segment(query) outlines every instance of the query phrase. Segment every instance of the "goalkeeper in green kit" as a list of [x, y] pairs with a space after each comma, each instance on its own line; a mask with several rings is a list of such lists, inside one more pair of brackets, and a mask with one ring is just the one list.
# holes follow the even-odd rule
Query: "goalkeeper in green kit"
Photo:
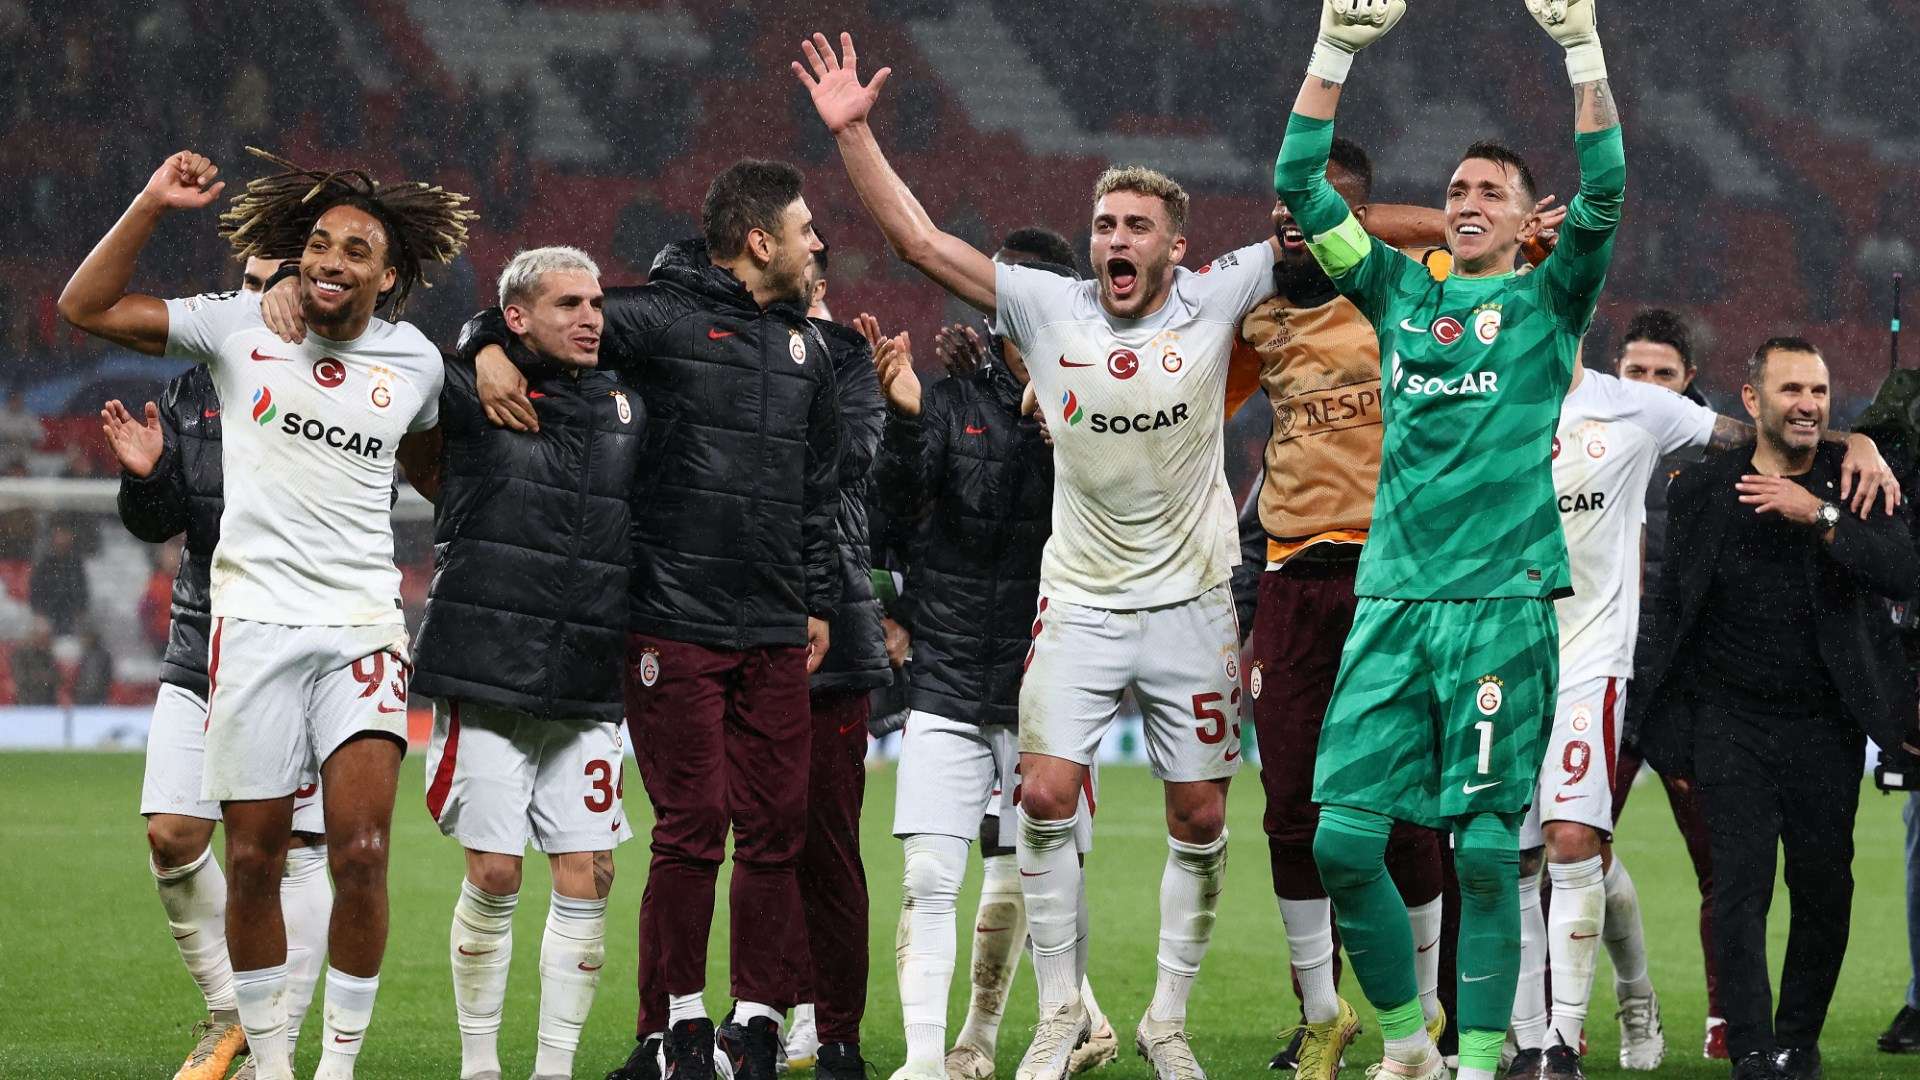
[[[1454, 272], [1439, 282], [1420, 264], [1370, 239], [1325, 176], [1336, 106], [1355, 53], [1387, 33], [1405, 12], [1406, 0], [1325, 0], [1320, 34], [1276, 168], [1275, 184], [1325, 272], [1377, 329], [1382, 360], [1383, 448], [1371, 533], [1356, 575], [1359, 604], [1321, 735], [1313, 797], [1323, 808], [1313, 850], [1355, 972], [1380, 1021], [1387, 1045], [1380, 1076], [1444, 1080], [1447, 1071], [1425, 1028], [1407, 912], [1385, 870], [1384, 852], [1393, 819], [1451, 830], [1462, 897], [1459, 956], [1460, 1080], [1493, 1080], [1513, 1004], [1519, 964], [1517, 833], [1533, 793], [1555, 701], [1558, 643], [1552, 599], [1570, 592], [1570, 575], [1551, 476], [1555, 423], [1606, 274], [1623, 199], [1625, 170], [1620, 131], [1589, 0], [1525, 0], [1525, 8], [1565, 49], [1574, 92], [1581, 183], [1551, 255], [1530, 275], [1516, 276], [1516, 253], [1539, 232], [1534, 179], [1521, 157], [1492, 142], [1469, 147], [1448, 185], [1445, 214]], [[1309, 1017], [1309, 1031], [1336, 1049], [1351, 1040], [1359, 1025], [1344, 1001], [1334, 1018]]]

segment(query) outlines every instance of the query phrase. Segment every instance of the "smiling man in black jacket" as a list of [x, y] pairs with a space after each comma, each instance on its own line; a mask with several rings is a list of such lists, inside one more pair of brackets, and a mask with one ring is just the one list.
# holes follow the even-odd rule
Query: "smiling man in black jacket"
[[[601, 363], [624, 374], [646, 406], [650, 430], [632, 483], [634, 571], [628, 593], [627, 717], [642, 778], [655, 811], [651, 867], [641, 909], [641, 940], [660, 944], [640, 957], [640, 1037], [668, 1032], [666, 1053], [676, 1080], [705, 1080], [712, 1068], [713, 1028], [702, 1001], [714, 892], [729, 829], [733, 830], [731, 989], [745, 1033], [744, 1080], [772, 1080], [783, 1009], [797, 1000], [805, 953], [796, 871], [805, 832], [811, 727], [807, 678], [827, 653], [830, 619], [843, 589], [837, 531], [839, 418], [831, 360], [806, 319], [808, 262], [821, 247], [792, 165], [748, 160], [729, 167], [710, 186], [702, 210], [703, 239], [670, 245], [655, 262], [648, 285], [606, 289]], [[495, 347], [507, 337], [497, 308], [472, 320], [462, 334], [461, 356], [478, 358], [480, 398], [493, 415], [526, 418], [520, 378]]]
[[541, 998], [534, 1077], [568, 1077], [604, 962], [605, 911], [613, 876], [611, 849], [633, 835], [622, 809], [622, 676], [631, 554], [628, 496], [647, 420], [637, 398], [598, 365], [602, 296], [596, 264], [576, 248], [552, 247], [520, 252], [502, 271], [498, 291], [516, 365], [526, 379], [541, 429], [528, 434], [493, 426], [485, 417], [470, 363], [448, 362], [437, 427], [400, 455], [411, 483], [437, 502], [434, 575], [416, 645], [413, 690], [433, 698], [434, 724], [426, 771], [426, 806], [442, 831], [465, 848], [466, 874], [454, 909], [450, 954], [464, 1078], [500, 1077], [497, 1041], [512, 950], [511, 931], [527, 845], [548, 855], [554, 884], [540, 953]]
[[[1914, 690], [1882, 599], [1909, 600], [1920, 586], [1920, 564], [1905, 510], [1858, 519], [1840, 506], [1841, 448], [1822, 443], [1832, 395], [1826, 365], [1813, 345], [1797, 338], [1774, 338], [1755, 351], [1742, 397], [1760, 432], [1753, 451], [1736, 450], [1683, 471], [1670, 487], [1668, 534], [1640, 747], [1662, 776], [1699, 788], [1710, 839], [1716, 951], [1734, 1080], [1808, 1079], [1821, 1075], [1817, 1044], [1846, 949], [1852, 891], [1852, 841], [1866, 735], [1887, 746], [1916, 742]], [[1772, 1013], [1766, 953], [1766, 918], [1774, 884], [1777, 847], [1784, 847], [1792, 912], [1777, 1018]]]

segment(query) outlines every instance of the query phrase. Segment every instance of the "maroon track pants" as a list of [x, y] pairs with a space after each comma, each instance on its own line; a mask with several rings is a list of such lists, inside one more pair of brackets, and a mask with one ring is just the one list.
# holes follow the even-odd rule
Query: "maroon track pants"
[[[1724, 1017], [1720, 1009], [1718, 973], [1713, 942], [1712, 897], [1713, 874], [1707, 827], [1697, 786], [1683, 792], [1662, 775], [1661, 779], [1677, 829], [1681, 835], [1694, 870], [1700, 895], [1699, 934], [1703, 952], [1709, 1016]], [[1644, 761], [1634, 749], [1623, 745], [1620, 753], [1613, 794], [1613, 815], [1617, 826], [1634, 781]]]
[[[1323, 720], [1331, 698], [1344, 643], [1355, 615], [1354, 560], [1302, 561], [1296, 558], [1281, 569], [1263, 572], [1252, 633], [1245, 651], [1266, 801], [1263, 825], [1269, 840], [1273, 885], [1277, 896], [1291, 901], [1327, 898], [1311, 849], [1320, 811], [1311, 800], [1315, 760]], [[1387, 866], [1407, 905], [1418, 906], [1434, 899], [1441, 890], [1440, 838], [1436, 831], [1396, 822], [1388, 847]]]
[[813, 732], [806, 836], [798, 867], [798, 878], [811, 962], [810, 979], [799, 1000], [814, 1002], [820, 1043], [858, 1043], [865, 1005], [869, 962], [868, 937], [868, 896], [859, 844], [865, 776], [869, 690], [815, 690], [811, 698]]
[[797, 1001], [806, 955], [796, 874], [805, 836], [811, 728], [805, 647], [768, 647], [733, 651], [634, 634], [629, 635], [626, 713], [640, 773], [655, 814], [650, 868], [639, 917], [639, 1034], [666, 1031], [669, 995], [703, 990], [717, 878], [730, 828], [734, 842], [730, 897], [732, 997], [780, 1007]]

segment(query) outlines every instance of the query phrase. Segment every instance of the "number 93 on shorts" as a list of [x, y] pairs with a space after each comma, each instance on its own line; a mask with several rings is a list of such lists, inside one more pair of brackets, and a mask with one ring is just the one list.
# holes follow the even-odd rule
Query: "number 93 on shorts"
[[1358, 808], [1431, 827], [1444, 827], [1454, 818], [1480, 813], [1518, 814], [1531, 804], [1551, 716], [1558, 670], [1558, 629], [1551, 600], [1528, 598], [1414, 601], [1361, 597], [1322, 730], [1315, 772], [1314, 802]]

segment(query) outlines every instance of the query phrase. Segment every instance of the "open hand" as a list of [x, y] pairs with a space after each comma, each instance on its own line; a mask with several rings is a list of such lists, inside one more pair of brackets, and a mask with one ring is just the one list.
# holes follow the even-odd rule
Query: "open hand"
[[976, 330], [970, 325], [957, 323], [943, 328], [935, 336], [935, 354], [951, 377], [967, 377], [987, 364], [987, 351]]
[[1533, 212], [1538, 221], [1538, 230], [1534, 237], [1522, 244], [1522, 253], [1530, 266], [1537, 266], [1547, 258], [1557, 245], [1559, 227], [1563, 224], [1568, 211], [1564, 205], [1554, 206], [1556, 196], [1549, 194], [1536, 203]]
[[913, 366], [910, 335], [903, 332], [893, 337], [880, 339], [874, 351], [874, 361], [877, 378], [890, 407], [904, 415], [917, 416], [921, 413], [921, 385]]
[[1872, 439], [1860, 433], [1847, 435], [1846, 444], [1847, 450], [1842, 465], [1841, 497], [1855, 513], [1865, 520], [1877, 500], [1883, 500], [1886, 514], [1892, 515], [1901, 500], [1901, 488], [1891, 468], [1882, 456]]
[[164, 450], [164, 436], [157, 407], [151, 400], [145, 404], [144, 420], [132, 416], [119, 399], [107, 401], [101, 411], [102, 429], [110, 447], [123, 470], [134, 477], [143, 478], [151, 476]]
[[214, 182], [219, 170], [203, 155], [184, 150], [167, 158], [151, 176], [142, 191], [141, 195], [167, 210], [203, 208], [217, 199], [224, 187], [224, 182]]
[[884, 336], [877, 318], [869, 313], [861, 312], [853, 321], [853, 328], [863, 336], [871, 347], [877, 349]]
[[1786, 477], [1749, 474], [1742, 477], [1735, 485], [1741, 503], [1752, 506], [1757, 514], [1773, 513], [1793, 522], [1804, 525], [1815, 525], [1822, 500], [1806, 488]]
[[840, 53], [837, 57], [826, 37], [818, 32], [801, 44], [806, 64], [795, 61], [790, 67], [808, 91], [818, 114], [830, 132], [837, 135], [850, 126], [865, 122], [892, 68], [884, 67], [877, 71], [870, 82], [863, 86], [857, 73], [857, 58], [851, 34], [842, 32]]

